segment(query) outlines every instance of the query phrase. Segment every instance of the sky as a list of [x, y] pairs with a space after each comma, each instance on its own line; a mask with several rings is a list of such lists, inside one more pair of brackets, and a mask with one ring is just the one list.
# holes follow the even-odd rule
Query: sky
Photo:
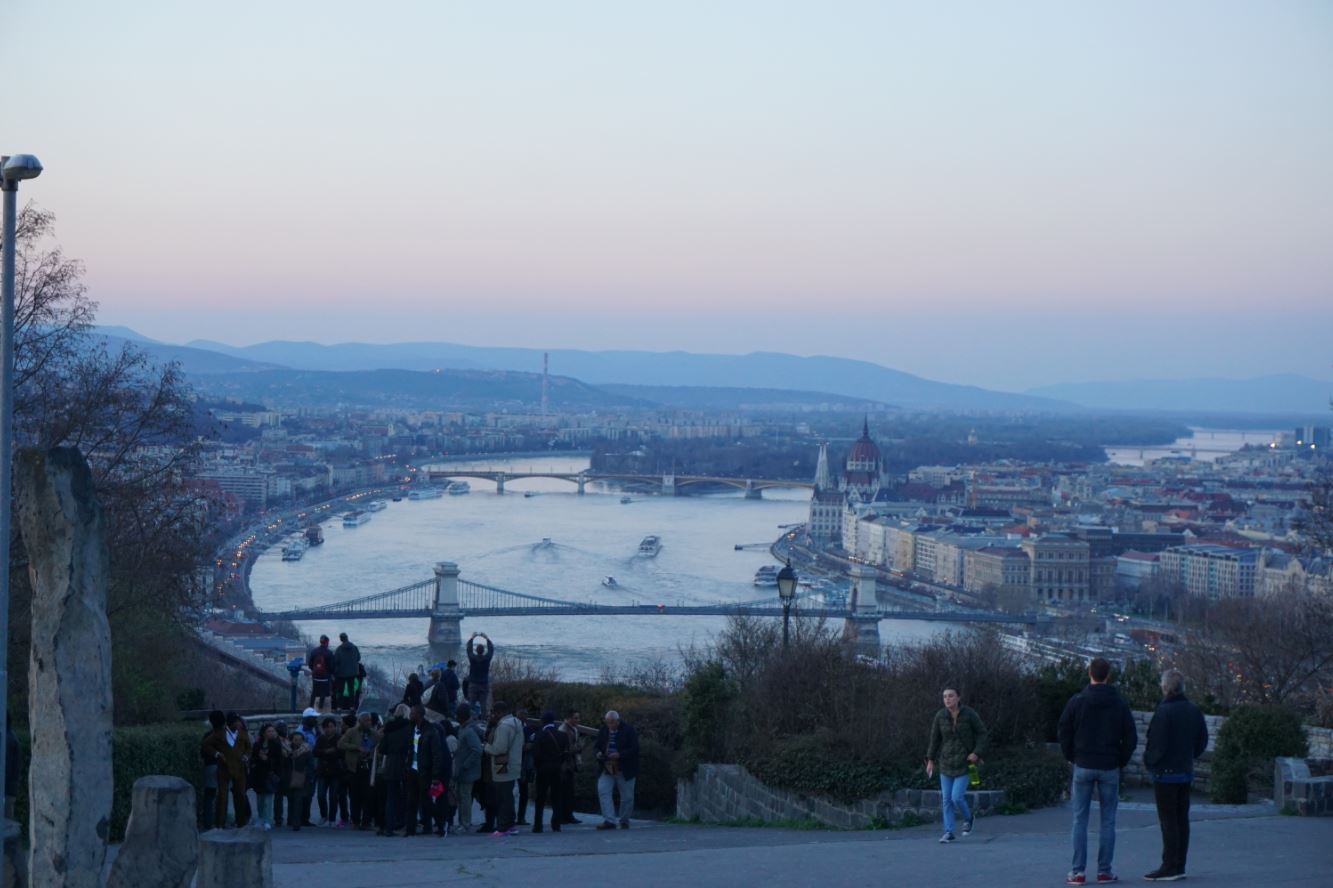
[[7, 9], [0, 44], [7, 84], [3, 151], [38, 154], [47, 170], [20, 193], [56, 213], [61, 247], [83, 260], [100, 319], [164, 340], [452, 341], [479, 345], [823, 354], [865, 359], [932, 378], [1012, 390], [1061, 381], [1298, 373], [1333, 380], [1333, 3], [1323, 2], [749, 2], [321, 2], [119, 3], [48, 0]]

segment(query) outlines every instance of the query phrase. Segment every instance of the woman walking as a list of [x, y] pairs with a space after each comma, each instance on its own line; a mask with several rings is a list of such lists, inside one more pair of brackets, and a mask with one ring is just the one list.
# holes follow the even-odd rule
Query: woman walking
[[973, 815], [967, 804], [965, 796], [969, 779], [969, 766], [978, 764], [985, 747], [987, 731], [979, 715], [969, 707], [960, 705], [960, 695], [955, 688], [946, 688], [943, 692], [944, 709], [939, 710], [932, 721], [926, 761], [926, 774], [931, 777], [938, 760], [944, 828], [940, 843], [955, 842], [955, 808], [963, 820], [962, 835], [968, 836], [973, 828]]

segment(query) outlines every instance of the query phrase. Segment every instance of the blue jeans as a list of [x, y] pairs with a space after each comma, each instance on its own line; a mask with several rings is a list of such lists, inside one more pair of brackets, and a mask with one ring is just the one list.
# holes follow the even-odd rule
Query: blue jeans
[[1087, 832], [1090, 809], [1094, 786], [1096, 787], [1100, 812], [1100, 825], [1097, 868], [1098, 874], [1112, 872], [1112, 864], [1115, 847], [1115, 825], [1120, 775], [1120, 769], [1097, 770], [1075, 766], [1071, 793], [1074, 817], [1072, 831], [1073, 856], [1071, 871], [1077, 873], [1085, 872], [1087, 856]]
[[965, 794], [969, 784], [969, 779], [966, 773], [956, 776], [948, 776], [941, 772], [939, 776], [941, 791], [941, 805], [943, 813], [944, 832], [949, 833], [955, 832], [955, 806], [965, 822], [972, 820], [972, 815], [966, 801]]

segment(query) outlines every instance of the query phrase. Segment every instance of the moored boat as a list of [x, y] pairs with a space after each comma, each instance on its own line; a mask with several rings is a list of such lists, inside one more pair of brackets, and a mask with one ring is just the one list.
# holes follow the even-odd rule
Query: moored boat
[[368, 523], [371, 519], [371, 514], [363, 511], [353, 511], [345, 515], [343, 519], [343, 526], [346, 528], [354, 528]]

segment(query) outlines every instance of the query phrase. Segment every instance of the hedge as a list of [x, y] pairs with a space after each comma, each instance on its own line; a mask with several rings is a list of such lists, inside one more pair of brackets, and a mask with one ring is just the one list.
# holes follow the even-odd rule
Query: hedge
[[1305, 757], [1307, 750], [1307, 740], [1299, 713], [1280, 706], [1247, 706], [1236, 707], [1220, 728], [1212, 756], [1211, 793], [1214, 802], [1226, 804], [1245, 804], [1251, 784], [1265, 786], [1271, 778], [1272, 759], [1279, 756]]
[[[123, 839], [131, 808], [133, 783], [140, 777], [151, 775], [165, 775], [182, 777], [194, 785], [197, 799], [202, 797], [203, 770], [198, 750], [206, 728], [193, 724], [170, 723], [155, 725], [117, 728], [113, 730], [112, 769], [113, 788], [110, 833], [111, 842]], [[15, 737], [20, 747], [20, 774], [15, 816], [26, 834], [28, 818], [28, 767], [31, 747], [27, 726], [15, 726]]]

